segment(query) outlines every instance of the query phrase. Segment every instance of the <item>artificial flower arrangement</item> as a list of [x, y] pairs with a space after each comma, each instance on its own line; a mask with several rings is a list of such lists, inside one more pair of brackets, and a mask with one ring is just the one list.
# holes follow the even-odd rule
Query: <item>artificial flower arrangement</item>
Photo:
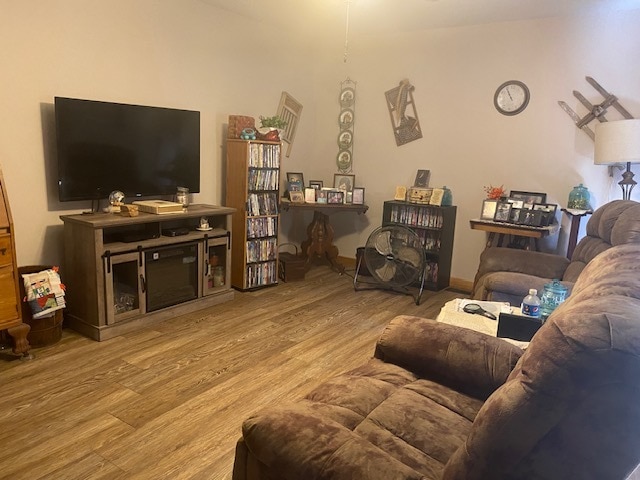
[[494, 187], [490, 185], [489, 187], [485, 186], [484, 189], [487, 195], [487, 199], [499, 199], [506, 196], [506, 191], [502, 185], [499, 187]]

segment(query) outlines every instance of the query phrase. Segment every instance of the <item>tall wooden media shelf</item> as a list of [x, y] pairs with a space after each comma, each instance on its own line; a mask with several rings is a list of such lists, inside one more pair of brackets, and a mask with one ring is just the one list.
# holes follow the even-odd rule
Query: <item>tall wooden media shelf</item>
[[403, 225], [413, 230], [420, 238], [426, 254], [427, 264], [425, 276], [425, 288], [432, 290], [439, 290], [449, 287], [456, 215], [456, 206], [437, 206], [417, 204], [394, 200], [384, 202], [382, 225]]
[[[174, 316], [205, 308], [232, 299], [234, 294], [230, 286], [231, 246], [230, 241], [232, 229], [231, 220], [234, 208], [203, 205], [191, 205], [182, 212], [159, 214], [141, 213], [135, 217], [124, 217], [117, 214], [66, 215], [60, 217], [64, 223], [65, 261], [63, 265], [67, 300], [66, 319], [72, 328], [96, 340], [105, 340]], [[202, 217], [207, 218], [211, 229], [204, 231], [198, 229]]]
[[248, 290], [277, 284], [278, 237], [279, 217], [278, 212], [281, 146], [280, 142], [252, 141], [229, 139], [227, 144], [226, 187], [226, 205], [238, 209], [233, 218], [232, 258], [231, 285], [240, 290]]

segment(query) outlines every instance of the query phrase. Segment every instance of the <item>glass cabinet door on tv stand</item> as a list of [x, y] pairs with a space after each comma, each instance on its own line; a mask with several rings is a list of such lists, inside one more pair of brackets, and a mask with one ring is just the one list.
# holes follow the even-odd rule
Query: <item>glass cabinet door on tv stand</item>
[[144, 266], [142, 265], [143, 257], [139, 252], [116, 255], [108, 255], [103, 257], [105, 277], [106, 319], [107, 324], [113, 324], [146, 313], [143, 283]]

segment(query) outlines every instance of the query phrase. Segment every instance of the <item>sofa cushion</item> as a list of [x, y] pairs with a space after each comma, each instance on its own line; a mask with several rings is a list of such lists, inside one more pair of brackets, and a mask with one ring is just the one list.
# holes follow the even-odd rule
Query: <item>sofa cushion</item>
[[282, 478], [378, 478], [382, 479], [403, 478], [439, 478], [446, 461], [465, 439], [482, 401], [460, 393], [431, 381], [421, 378], [398, 366], [373, 359], [367, 364], [334, 378], [315, 389], [302, 401], [268, 409], [249, 418], [243, 426], [244, 441], [253, 455], [270, 470], [281, 472]]

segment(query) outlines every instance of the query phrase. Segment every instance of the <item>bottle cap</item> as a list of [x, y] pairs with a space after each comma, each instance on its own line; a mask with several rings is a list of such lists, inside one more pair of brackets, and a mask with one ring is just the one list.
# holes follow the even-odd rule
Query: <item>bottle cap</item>
[[529, 292], [530, 295], [537, 295], [537, 289], [530, 289]]

